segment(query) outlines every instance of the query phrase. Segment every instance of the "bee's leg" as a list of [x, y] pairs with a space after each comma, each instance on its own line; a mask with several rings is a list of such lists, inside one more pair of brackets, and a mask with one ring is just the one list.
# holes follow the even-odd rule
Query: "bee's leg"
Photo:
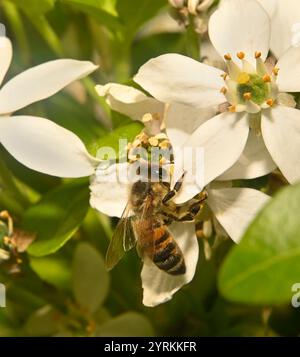
[[184, 177], [185, 175], [185, 171], [182, 176], [180, 178], [175, 184], [172, 190], [170, 190], [164, 197], [162, 201], [164, 205], [165, 204], [171, 200], [177, 193], [181, 189], [183, 182]]
[[207, 199], [207, 193], [206, 191], [202, 191], [193, 201], [182, 205], [176, 205], [170, 210], [172, 211], [168, 211], [165, 213], [175, 221], [180, 222], [191, 222], [195, 220], [195, 218], [198, 214], [203, 206], [204, 201]]

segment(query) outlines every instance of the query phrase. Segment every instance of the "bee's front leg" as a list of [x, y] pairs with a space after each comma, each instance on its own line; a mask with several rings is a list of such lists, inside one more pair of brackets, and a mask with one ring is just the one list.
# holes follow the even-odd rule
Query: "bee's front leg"
[[206, 200], [208, 196], [206, 191], [205, 190], [200, 193], [199, 193], [197, 197], [190, 201], [186, 203], [181, 205], [177, 205], [175, 204], [166, 206], [165, 213], [166, 216], [170, 217], [173, 221], [182, 222], [193, 222], [203, 206], [204, 201]]
[[165, 204], [168, 202], [178, 193], [182, 186], [184, 177], [185, 175], [185, 171], [182, 176], [180, 178], [175, 184], [172, 190], [170, 190], [164, 197], [162, 201], [164, 205]]

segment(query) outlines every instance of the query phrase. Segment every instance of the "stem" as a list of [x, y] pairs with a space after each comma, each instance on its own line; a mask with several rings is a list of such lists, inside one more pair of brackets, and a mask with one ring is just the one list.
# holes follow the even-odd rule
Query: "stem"
[[6, 165], [2, 157], [0, 155], [0, 183], [1, 187], [0, 196], [0, 201], [5, 208], [18, 215], [27, 207], [29, 203], [25, 196], [21, 192], [16, 184], [12, 175]]
[[195, 31], [194, 20], [193, 16], [191, 14], [189, 17], [189, 25], [187, 26], [186, 33], [186, 46], [187, 54], [192, 58], [199, 61], [201, 56], [200, 55], [200, 49], [201, 39], [199, 34]]

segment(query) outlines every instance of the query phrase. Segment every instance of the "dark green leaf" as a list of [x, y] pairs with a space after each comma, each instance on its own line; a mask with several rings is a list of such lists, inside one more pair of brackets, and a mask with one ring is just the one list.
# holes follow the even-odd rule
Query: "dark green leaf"
[[41, 201], [27, 210], [24, 215], [23, 228], [30, 232], [36, 233], [37, 239], [32, 243], [28, 249], [29, 254], [36, 256], [42, 256], [53, 253], [62, 247], [74, 234], [83, 220], [87, 212], [89, 205], [89, 194], [88, 185], [84, 182], [78, 180], [73, 182], [63, 185], [55, 189], [43, 197]]
[[73, 289], [76, 300], [81, 306], [85, 308], [91, 313], [95, 312], [103, 302], [107, 295], [109, 287], [109, 275], [105, 268], [104, 261], [102, 257], [96, 249], [91, 245], [87, 243], [80, 243], [77, 247], [75, 252], [72, 271]]

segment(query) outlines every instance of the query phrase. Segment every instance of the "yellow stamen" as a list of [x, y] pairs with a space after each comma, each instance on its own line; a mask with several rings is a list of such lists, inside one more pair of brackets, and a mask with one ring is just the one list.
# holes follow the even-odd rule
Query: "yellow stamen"
[[241, 72], [238, 76], [237, 81], [240, 84], [244, 84], [248, 83], [250, 79], [250, 75], [249, 74], [245, 72]]
[[260, 51], [256, 51], [255, 54], [255, 58], [257, 59], [261, 57], [261, 55], [262, 55]]
[[227, 73], [223, 73], [222, 75], [221, 73], [221, 77], [225, 80], [227, 79], [228, 75]]
[[143, 115], [145, 116], [142, 117], [142, 121], [145, 123], [151, 121], [153, 118], [151, 113], [147, 113]]
[[279, 68], [275, 67], [274, 67], [272, 71], [275, 76], [277, 76], [279, 71]]
[[274, 100], [273, 99], [269, 99], [266, 101], [267, 105], [271, 106], [269, 107], [273, 106], [274, 102]]
[[271, 77], [267, 74], [266, 73], [263, 77], [263, 81], [266, 82], [271, 82]]
[[230, 54], [229, 53], [224, 55], [225, 60], [231, 60], [232, 58]]
[[220, 93], [224, 94], [224, 96], [227, 92], [227, 88], [226, 87], [222, 87], [220, 91]]
[[241, 60], [245, 58], [245, 53], [243, 52], [238, 52], [237, 55], [237, 57]]
[[230, 112], [236, 112], [236, 106], [234, 105], [230, 106], [228, 108], [229, 113]]
[[247, 92], [243, 94], [244, 99], [246, 100], [250, 100], [252, 98], [252, 94], [249, 92]]

